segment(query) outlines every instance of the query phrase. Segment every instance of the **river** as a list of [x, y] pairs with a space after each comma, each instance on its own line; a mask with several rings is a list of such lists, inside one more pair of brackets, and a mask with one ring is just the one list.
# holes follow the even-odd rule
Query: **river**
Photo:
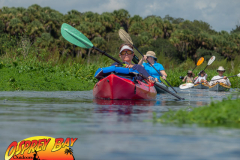
[[190, 106], [197, 107], [208, 104], [212, 101], [221, 100], [229, 96], [232, 92], [213, 92], [206, 90], [201, 90], [193, 89], [180, 91], [177, 87], [178, 95], [185, 98], [186, 100], [180, 101], [168, 94], [162, 94], [157, 96], [156, 100], [148, 101], [113, 101], [107, 100], [101, 101], [93, 100], [92, 91], [80, 91], [74, 92], [70, 91], [54, 92], [19, 91], [13, 92], [0, 92], [0, 159], [3, 159], [7, 148], [13, 141], [20, 141], [28, 137], [41, 136], [47, 136], [57, 138], [78, 138], [73, 147], [73, 154], [76, 160], [94, 159], [99, 160], [119, 160], [126, 159], [149, 160], [153, 159], [170, 160], [174, 159], [179, 160], [186, 160], [190, 159], [201, 160], [209, 159], [214, 160], [240, 160], [240, 129], [229, 128], [225, 127], [203, 127], [195, 125], [190, 125], [176, 126], [150, 122], [155, 111], [159, 117], [170, 109], [177, 110]]

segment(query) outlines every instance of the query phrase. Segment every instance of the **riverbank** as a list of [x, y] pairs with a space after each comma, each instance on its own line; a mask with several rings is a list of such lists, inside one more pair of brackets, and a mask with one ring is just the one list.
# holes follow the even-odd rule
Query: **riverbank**
[[[100, 67], [105, 67], [111, 65], [113, 62], [104, 56], [100, 57], [98, 62], [90, 63], [83, 61], [77, 61], [77, 59], [69, 59], [63, 63], [59, 60], [40, 61], [39, 59], [33, 56], [26, 59], [20, 57], [18, 58], [10, 58], [2, 57], [0, 63], [1, 80], [0, 83], [0, 91], [13, 91], [18, 90], [41, 91], [76, 91], [91, 90], [97, 81], [94, 77], [96, 70]], [[192, 68], [194, 62], [185, 62], [176, 66], [168, 66], [166, 64], [162, 64], [167, 66], [166, 71], [168, 75], [167, 81], [174, 87], [178, 87], [183, 82], [178, 78], [181, 76], [185, 76], [186, 74], [187, 68]], [[225, 75], [229, 76], [237, 74], [239, 66], [233, 69], [229, 69], [226, 61], [226, 65], [225, 63], [216, 61], [214, 66], [209, 67], [206, 71], [208, 75], [208, 81], [214, 76], [218, 74], [217, 73], [214, 67], [219, 64], [223, 64], [227, 70]], [[236, 77], [230, 79], [232, 84], [232, 88], [240, 88], [240, 78]], [[193, 73], [198, 73], [205, 65], [203, 65], [197, 68]], [[97, 58], [93, 56], [93, 60]]]
[[91, 90], [96, 82], [96, 79], [94, 78], [94, 74], [98, 67], [95, 65], [87, 65], [74, 63], [70, 64], [57, 64], [57, 65], [50, 63], [44, 63], [33, 59], [32, 61], [20, 62], [22, 61], [16, 61], [11, 63], [7, 63], [1, 62], [0, 67], [1, 76], [0, 89], [2, 91], [29, 90], [27, 91], [76, 91]]
[[[229, 99], [224, 99], [221, 101], [215, 101], [217, 102], [212, 101], [209, 105], [204, 106], [195, 108], [191, 107], [185, 108], [187, 109], [181, 109], [177, 111], [170, 110], [170, 111], [165, 113], [160, 117], [158, 118], [154, 112], [153, 120], [154, 122], [158, 122], [170, 124], [176, 124], [180, 125], [185, 124], [189, 124], [210, 125], [232, 126], [239, 128], [240, 128], [240, 117], [239, 119], [240, 111], [240, 106], [239, 108], [240, 99], [231, 99], [231, 97], [227, 98]], [[238, 94], [237, 97], [239, 96]]]

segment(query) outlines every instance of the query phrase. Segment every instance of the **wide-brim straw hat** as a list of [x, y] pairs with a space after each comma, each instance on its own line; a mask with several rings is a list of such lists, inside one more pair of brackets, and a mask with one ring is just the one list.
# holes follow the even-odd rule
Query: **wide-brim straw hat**
[[195, 75], [191, 70], [188, 70], [187, 74], [192, 74], [193, 78]]
[[220, 66], [217, 70], [218, 71], [225, 71], [224, 67]]
[[147, 57], [150, 57], [148, 56], [155, 58], [153, 59], [157, 59], [155, 52], [151, 51], [148, 51], [146, 54]]

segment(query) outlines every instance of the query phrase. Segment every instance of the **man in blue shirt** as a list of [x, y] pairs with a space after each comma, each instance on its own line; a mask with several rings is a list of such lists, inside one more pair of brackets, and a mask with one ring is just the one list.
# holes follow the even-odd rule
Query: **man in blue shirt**
[[[167, 75], [162, 64], [157, 63], [157, 58], [155, 52], [151, 51], [148, 51], [144, 57], [140, 60], [138, 64], [143, 66], [147, 72], [148, 72], [150, 76], [154, 77], [156, 81], [161, 82], [160, 77], [160, 76], [157, 72], [152, 66], [153, 66], [161, 73], [161, 77], [166, 80]], [[147, 59], [151, 64], [143, 62], [143, 60], [146, 60]]]

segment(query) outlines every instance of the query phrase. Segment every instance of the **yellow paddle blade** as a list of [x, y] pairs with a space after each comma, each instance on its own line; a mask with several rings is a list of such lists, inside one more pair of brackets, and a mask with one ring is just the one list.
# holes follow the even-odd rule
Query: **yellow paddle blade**
[[121, 39], [125, 42], [130, 44], [133, 45], [133, 44], [132, 40], [130, 36], [125, 30], [121, 29], [119, 31], [119, 35]]
[[197, 65], [197, 66], [201, 65], [204, 61], [204, 57], [202, 57], [198, 60]]

